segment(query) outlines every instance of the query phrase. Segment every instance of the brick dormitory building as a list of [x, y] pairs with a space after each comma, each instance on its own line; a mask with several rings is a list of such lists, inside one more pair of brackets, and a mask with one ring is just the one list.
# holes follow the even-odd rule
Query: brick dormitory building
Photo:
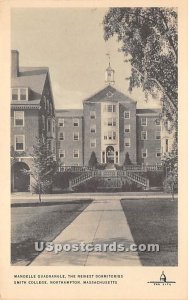
[[48, 146], [62, 166], [87, 166], [92, 152], [95, 152], [97, 160], [100, 164], [112, 164], [123, 165], [128, 152], [132, 165], [155, 165], [161, 163], [161, 154], [169, 151], [172, 143], [170, 137], [161, 124], [160, 117], [160, 109], [138, 109], [136, 101], [114, 88], [114, 71], [109, 64], [105, 74], [105, 87], [93, 95], [83, 101], [83, 109], [63, 109], [55, 110], [51, 82], [48, 68], [30, 67], [19, 67], [19, 55], [18, 51], [12, 50], [11, 79], [11, 149], [12, 153], [17, 153], [18, 159], [12, 162], [11, 179], [12, 191], [25, 191], [30, 184], [30, 177], [21, 175], [21, 170], [24, 168], [28, 170], [32, 167], [32, 156], [33, 146], [36, 142], [36, 137], [44, 135], [47, 139]]

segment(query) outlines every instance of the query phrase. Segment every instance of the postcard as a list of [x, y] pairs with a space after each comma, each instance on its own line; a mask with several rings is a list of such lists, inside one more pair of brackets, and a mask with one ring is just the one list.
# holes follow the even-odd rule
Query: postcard
[[187, 78], [188, 59], [186, 54], [188, 43], [187, 33], [188, 1], [73, 1], [0, 1], [1, 39], [0, 59], [2, 68], [1, 103], [1, 184], [1, 255], [0, 296], [2, 300], [41, 299], [92, 299], [102, 300], [107, 299], [188, 299], [186, 280], [188, 276], [188, 235], [187, 170]]

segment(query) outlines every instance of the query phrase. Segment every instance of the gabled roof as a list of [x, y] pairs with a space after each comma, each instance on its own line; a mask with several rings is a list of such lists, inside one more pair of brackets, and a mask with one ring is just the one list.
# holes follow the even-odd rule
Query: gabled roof
[[48, 68], [42, 67], [35, 67], [37, 68], [31, 67], [20, 67], [19, 70], [19, 76], [11, 79], [11, 86], [19, 88], [20, 87], [27, 87], [31, 89], [34, 93], [32, 98], [30, 99], [36, 100], [36, 97], [41, 98], [38, 96], [41, 96], [44, 86], [46, 78], [48, 72]]
[[104, 88], [95, 94], [91, 96], [85, 100], [84, 101], [85, 103], [92, 102], [127, 102], [125, 101], [136, 103], [136, 101], [135, 101], [126, 95], [121, 92], [117, 90], [113, 87], [110, 85], [108, 85], [108, 86]]
[[83, 115], [83, 110], [81, 109], [58, 109], [60, 110], [56, 110], [56, 117], [82, 117]]

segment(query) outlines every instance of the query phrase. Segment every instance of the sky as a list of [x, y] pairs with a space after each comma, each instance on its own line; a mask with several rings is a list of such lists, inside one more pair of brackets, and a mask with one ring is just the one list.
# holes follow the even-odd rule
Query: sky
[[115, 71], [115, 88], [116, 88], [137, 101], [137, 107], [157, 107], [158, 104], [156, 100], [145, 101], [144, 95], [140, 89], [138, 89], [129, 94], [128, 89], [128, 82], [126, 79], [130, 74], [131, 68], [129, 64], [124, 62], [125, 58], [122, 52], [118, 51], [120, 45], [114, 37], [107, 42], [104, 41], [102, 20], [108, 8], [13, 8], [11, 16], [11, 48], [19, 50], [20, 56], [20, 66], [45, 67], [49, 67], [51, 82], [55, 105], [56, 109], [82, 108], [82, 101], [105, 87], [105, 70], [108, 65], [108, 58], [106, 54], [110, 53], [111, 66]]

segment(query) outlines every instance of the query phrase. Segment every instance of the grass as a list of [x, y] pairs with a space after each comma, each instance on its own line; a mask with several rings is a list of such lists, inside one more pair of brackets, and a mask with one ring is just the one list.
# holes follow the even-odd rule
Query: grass
[[135, 242], [137, 244], [159, 244], [160, 248], [160, 252], [139, 252], [139, 255], [142, 265], [147, 266], [177, 266], [178, 262], [178, 232], [177, 209], [177, 201], [173, 201], [165, 199], [144, 200], [138, 199], [140, 200], [121, 200], [122, 207], [127, 218], [128, 223]]
[[13, 204], [11, 210], [11, 263], [19, 265], [27, 265], [40, 253], [35, 250], [34, 243], [38, 241], [45, 241], [43, 242], [51, 241], [75, 219], [92, 201], [90, 200], [76, 200], [74, 201], [67, 201], [51, 203], [47, 202], [26, 204]]

